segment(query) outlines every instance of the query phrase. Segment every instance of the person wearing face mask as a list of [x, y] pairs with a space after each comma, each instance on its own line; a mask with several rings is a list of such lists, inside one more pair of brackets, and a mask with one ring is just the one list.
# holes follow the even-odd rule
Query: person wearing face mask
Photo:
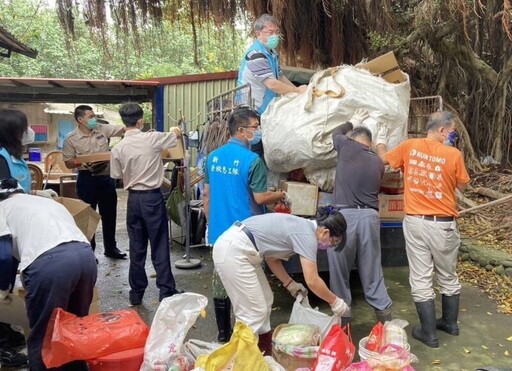
[[[386, 127], [382, 126], [378, 134], [377, 151], [383, 160], [394, 168], [403, 170], [404, 176], [404, 208], [406, 215], [403, 221], [403, 230], [406, 243], [406, 251], [410, 269], [409, 278], [412, 294], [421, 325], [413, 327], [412, 336], [429, 347], [438, 347], [437, 329], [455, 336], [459, 335], [458, 319], [460, 292], [461, 287], [456, 270], [457, 257], [460, 244], [460, 236], [456, 220], [458, 215], [455, 192], [457, 188], [462, 192], [470, 181], [461, 152], [453, 146], [455, 139], [455, 119], [451, 112], [441, 111], [430, 114], [427, 124], [427, 137], [406, 140], [390, 151], [386, 153]], [[436, 320], [435, 303], [435, 292], [433, 286], [433, 274], [434, 270], [442, 298], [442, 317]]]
[[156, 284], [160, 291], [159, 300], [182, 292], [176, 289], [175, 281], [171, 269], [169, 247], [169, 227], [163, 195], [160, 188], [164, 178], [164, 169], [162, 165], [161, 150], [177, 146], [177, 140], [182, 135], [180, 129], [176, 127], [172, 128], [169, 135], [159, 132], [140, 132], [143, 125], [143, 110], [137, 103], [127, 103], [120, 106], [119, 113], [126, 127], [125, 137], [112, 149], [111, 176], [116, 179], [123, 179], [123, 184], [128, 193], [126, 221], [130, 245], [129, 283], [131, 288], [129, 296], [130, 305], [140, 305], [148, 283], [145, 267], [148, 241], [151, 247], [151, 256], [156, 275]]
[[[76, 190], [79, 198], [90, 205], [94, 209], [99, 208], [102, 224], [104, 252], [105, 256], [115, 259], [126, 259], [126, 254], [121, 252], [117, 247], [116, 239], [117, 197], [115, 180], [110, 177], [110, 169], [109, 162], [103, 162], [92, 164], [82, 164], [75, 156], [109, 151], [109, 142], [110, 137], [122, 136], [125, 130], [125, 126], [99, 124], [92, 107], [85, 105], [80, 105], [75, 108], [74, 116], [78, 126], [64, 139], [62, 154], [66, 165], [69, 169], [78, 168]], [[96, 244], [94, 236], [90, 243], [95, 251]]]
[[278, 23], [274, 17], [268, 14], [263, 14], [253, 23], [253, 33], [256, 38], [254, 42], [248, 49], [243, 56], [238, 76], [237, 85], [240, 86], [246, 84], [251, 84], [251, 94], [255, 104], [255, 110], [260, 115], [264, 112], [271, 100], [275, 97], [279, 95], [295, 92], [300, 93], [306, 91], [307, 85], [302, 85], [297, 87], [292, 83], [283, 75], [279, 62], [279, 57], [276, 51], [280, 39]]
[[317, 219], [311, 220], [288, 214], [272, 213], [250, 217], [242, 221], [237, 221], [216, 240], [213, 250], [213, 259], [215, 267], [233, 304], [234, 313], [237, 321], [241, 321], [248, 325], [259, 338], [258, 346], [265, 355], [270, 355], [272, 349], [270, 315], [272, 310], [273, 294], [262, 267], [264, 260], [275, 276], [294, 298], [298, 295], [307, 296], [307, 288], [292, 279], [285, 269], [282, 262], [298, 253], [306, 285], [314, 294], [329, 304], [334, 314], [341, 317], [350, 310], [346, 303], [332, 292], [318, 274], [317, 259], [317, 250], [342, 249], [345, 243], [347, 226], [344, 216], [334, 207], [319, 208]]
[[[238, 108], [227, 118], [230, 135], [228, 142], [210, 153], [207, 158], [205, 172], [203, 205], [208, 224], [208, 243], [213, 245], [219, 236], [237, 220], [242, 220], [255, 215], [264, 214], [264, 205], [273, 204], [287, 197], [284, 191], [267, 191], [267, 170], [261, 158], [255, 153], [250, 150], [250, 145], [255, 144], [261, 140], [261, 131], [259, 127], [259, 117], [256, 112], [247, 108]], [[216, 318], [219, 332], [218, 341], [223, 342], [228, 341], [231, 333], [230, 310], [230, 301], [218, 277], [214, 271], [212, 284]]]
[[[353, 267], [356, 266], [366, 300], [374, 310], [378, 321], [383, 324], [391, 319], [391, 309], [392, 301], [388, 295], [383, 275], [381, 260], [380, 231], [380, 222], [378, 210], [378, 196], [381, 180], [384, 173], [384, 164], [377, 154], [371, 150], [372, 142], [372, 133], [361, 123], [369, 116], [365, 109], [357, 109], [349, 121], [337, 128], [333, 133], [333, 145], [338, 157], [335, 177], [334, 192], [334, 202], [347, 221], [347, 242], [345, 248], [341, 251], [328, 250], [330, 288], [350, 306], [352, 302], [352, 297], [350, 287], [350, 275]], [[351, 318], [351, 313], [347, 313], [343, 321], [348, 322]], [[351, 130], [351, 136], [347, 135]]]

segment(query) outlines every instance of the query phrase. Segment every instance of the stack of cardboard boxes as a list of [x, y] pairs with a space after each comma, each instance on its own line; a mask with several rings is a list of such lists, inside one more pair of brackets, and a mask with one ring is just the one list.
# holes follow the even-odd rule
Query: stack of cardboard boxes
[[382, 220], [402, 220], [404, 216], [404, 201], [403, 194], [404, 190], [403, 179], [403, 175], [401, 171], [394, 171], [385, 173], [381, 182], [381, 185], [379, 197], [379, 215]]

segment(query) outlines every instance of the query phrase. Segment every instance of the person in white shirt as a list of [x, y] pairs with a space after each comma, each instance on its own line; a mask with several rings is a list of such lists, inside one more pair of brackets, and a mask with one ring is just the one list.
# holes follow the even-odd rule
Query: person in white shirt
[[176, 287], [170, 264], [169, 237], [169, 227], [164, 200], [160, 188], [164, 178], [164, 170], [161, 155], [161, 150], [176, 146], [177, 140], [181, 135], [179, 128], [172, 128], [172, 133], [168, 135], [160, 132], [140, 132], [143, 125], [143, 110], [137, 103], [125, 103], [119, 110], [120, 115], [126, 127], [125, 137], [112, 149], [111, 172], [111, 177], [115, 179], [123, 179], [124, 188], [128, 190], [127, 211], [126, 221], [130, 244], [129, 251], [130, 264], [129, 271], [129, 282], [131, 289], [129, 295], [130, 305], [140, 305], [148, 282], [145, 267], [148, 239], [151, 247], [151, 256], [156, 275], [156, 284], [160, 291], [159, 300], [181, 292]]
[[[88, 314], [93, 295], [93, 291], [97, 276], [97, 267], [93, 251], [86, 237], [76, 225], [72, 216], [63, 205], [50, 199], [25, 194], [14, 178], [7, 178], [0, 182], [0, 237], [2, 237], [2, 250], [11, 245], [12, 253], [20, 262], [21, 277], [26, 293], [25, 299], [28, 318], [31, 331], [27, 344], [30, 370], [46, 370], [41, 354], [41, 350], [49, 319], [54, 309], [59, 307], [78, 316], [84, 316]], [[62, 367], [66, 370], [88, 370], [85, 362], [75, 361]], [[0, 296], [3, 305], [9, 305], [9, 291], [1, 291]], [[0, 275], [11, 275], [11, 271], [1, 270]]]

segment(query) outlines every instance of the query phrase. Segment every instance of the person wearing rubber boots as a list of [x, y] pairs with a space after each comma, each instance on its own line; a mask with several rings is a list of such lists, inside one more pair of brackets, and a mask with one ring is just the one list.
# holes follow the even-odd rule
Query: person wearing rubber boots
[[[247, 108], [236, 108], [228, 119], [230, 138], [227, 143], [210, 153], [206, 161], [203, 205], [208, 224], [208, 243], [214, 245], [218, 237], [237, 220], [241, 220], [254, 215], [264, 214], [264, 205], [273, 204], [286, 198], [286, 193], [282, 191], [267, 191], [267, 170], [261, 158], [255, 153], [250, 150], [250, 145], [258, 143], [261, 139], [261, 130], [259, 124], [259, 118], [256, 112]], [[212, 281], [214, 303], [219, 342], [227, 342], [231, 335], [231, 322], [230, 318], [231, 304], [227, 294], [215, 270], [214, 269]]]
[[265, 355], [272, 355], [272, 335], [270, 317], [272, 311], [273, 295], [262, 266], [263, 260], [275, 276], [290, 293], [295, 298], [299, 293], [306, 298], [308, 293], [307, 288], [292, 279], [283, 266], [283, 261], [298, 253], [306, 284], [316, 296], [329, 303], [334, 314], [340, 317], [344, 316], [349, 310], [345, 302], [333, 293], [318, 275], [317, 258], [318, 250], [342, 249], [345, 243], [347, 225], [344, 217], [337, 209], [330, 207], [320, 208], [315, 219], [310, 220], [293, 215], [281, 213], [271, 213], [250, 217], [242, 221], [237, 221], [217, 239], [213, 249], [213, 259], [215, 267], [233, 304], [233, 308], [236, 319], [248, 325], [259, 338], [258, 346]]
[[[451, 112], [441, 111], [430, 114], [427, 124], [427, 137], [410, 139], [403, 142], [395, 148], [386, 153], [387, 128], [383, 125], [379, 128], [377, 150], [385, 163], [389, 163], [394, 169], [402, 169], [404, 176], [404, 207], [406, 215], [403, 221], [403, 228], [410, 271], [409, 276], [411, 291], [417, 310], [421, 325], [413, 327], [412, 336], [433, 349], [439, 345], [436, 329], [455, 336], [459, 335], [458, 319], [460, 292], [461, 287], [456, 270], [457, 257], [460, 244], [460, 235], [456, 220], [458, 216], [455, 193], [457, 189], [463, 191], [470, 181], [461, 152], [453, 146], [457, 137], [455, 118]], [[442, 297], [442, 317], [436, 321], [435, 304], [435, 292], [433, 286], [433, 271], [435, 273]]]
[[[340, 251], [329, 249], [327, 253], [329, 265], [330, 289], [350, 306], [352, 302], [352, 297], [350, 287], [350, 276], [352, 269], [356, 266], [366, 300], [374, 310], [377, 318], [382, 324], [392, 319], [391, 312], [392, 301], [388, 295], [383, 274], [381, 261], [380, 222], [378, 208], [378, 196], [382, 177], [384, 173], [384, 165], [382, 161], [372, 149], [372, 132], [361, 124], [369, 116], [367, 111], [361, 108], [356, 110], [350, 120], [335, 130], [332, 135], [334, 148], [338, 155], [334, 188], [334, 202], [347, 221], [347, 242], [344, 249]], [[349, 322], [351, 317], [347, 316], [342, 322]], [[350, 138], [345, 135], [351, 130]]]

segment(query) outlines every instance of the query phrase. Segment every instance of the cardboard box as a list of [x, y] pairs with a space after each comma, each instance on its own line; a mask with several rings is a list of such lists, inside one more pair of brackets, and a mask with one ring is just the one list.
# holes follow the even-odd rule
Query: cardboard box
[[401, 71], [393, 51], [391, 51], [374, 59], [366, 63], [357, 65], [356, 67], [365, 69], [370, 71], [372, 74], [377, 75], [383, 78], [387, 81], [391, 83], [400, 83], [406, 81], [406, 78], [403, 72]]
[[401, 220], [405, 216], [404, 207], [404, 195], [400, 194], [394, 195], [384, 194], [380, 193], [379, 196], [379, 216], [381, 219], [394, 220]]
[[111, 159], [111, 152], [107, 151], [109, 152], [102, 152], [87, 154], [81, 155], [77, 155], [75, 159], [82, 163], [88, 163], [101, 162], [110, 161]]
[[89, 241], [93, 238], [95, 232], [101, 216], [86, 203], [78, 199], [69, 198], [63, 197], [58, 197], [54, 199], [59, 203], [63, 204], [73, 217], [78, 228], [82, 231]]
[[390, 172], [385, 172], [381, 181], [380, 193], [393, 194], [401, 194], [404, 192], [403, 175], [401, 171], [392, 171]]
[[171, 148], [165, 149], [161, 151], [161, 156], [163, 160], [176, 160], [183, 159], [185, 156], [185, 148], [183, 135], [179, 140], [178, 138], [177, 146]]
[[9, 304], [1, 304], [0, 317], [0, 322], [6, 323], [11, 325], [15, 325], [23, 328], [24, 335], [26, 340], [28, 337], [30, 332], [30, 328], [26, 310], [24, 297], [25, 295], [23, 288], [19, 290], [15, 290], [11, 295], [10, 293], [8, 300]]
[[291, 212], [292, 215], [311, 216], [316, 215], [318, 202], [318, 187], [308, 183], [289, 181], [279, 181], [278, 188], [284, 190], [292, 201]]

